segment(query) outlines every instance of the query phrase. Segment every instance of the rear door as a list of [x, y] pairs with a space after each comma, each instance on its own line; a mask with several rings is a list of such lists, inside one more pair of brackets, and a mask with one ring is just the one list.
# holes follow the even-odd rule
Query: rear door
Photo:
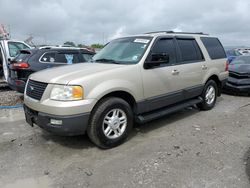
[[177, 36], [176, 38], [178, 58], [178, 65], [175, 70], [179, 73], [176, 77], [176, 82], [178, 82], [178, 86], [176, 90], [182, 89], [183, 91], [183, 96], [185, 100], [188, 99], [198, 96], [202, 93], [203, 87], [202, 79], [204, 74], [203, 69], [206, 69], [205, 62], [206, 64], [204, 57], [200, 48], [195, 38], [191, 37], [179, 37]]

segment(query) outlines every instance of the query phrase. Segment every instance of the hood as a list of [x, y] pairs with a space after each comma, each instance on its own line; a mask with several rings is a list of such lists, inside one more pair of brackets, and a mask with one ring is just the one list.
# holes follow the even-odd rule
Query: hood
[[249, 73], [250, 75], [250, 64], [230, 64], [229, 67], [229, 71], [238, 73], [243, 74]]
[[40, 71], [31, 75], [29, 78], [33, 80], [34, 80], [47, 83], [68, 84], [71, 80], [78, 79], [78, 78], [106, 71], [119, 68], [126, 66], [126, 65], [111, 64], [105, 63], [78, 63], [80, 64], [67, 65], [59, 67], [52, 68]]

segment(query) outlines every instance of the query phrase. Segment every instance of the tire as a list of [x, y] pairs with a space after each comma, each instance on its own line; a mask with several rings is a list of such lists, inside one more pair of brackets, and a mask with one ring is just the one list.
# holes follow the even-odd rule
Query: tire
[[94, 109], [93, 109], [88, 128], [87, 129], [87, 133], [91, 141], [99, 147], [105, 149], [115, 147], [123, 143], [127, 138], [133, 126], [133, 114], [132, 110], [130, 106], [127, 102], [119, 98], [111, 97], [101, 100], [97, 105]]
[[[203, 102], [198, 104], [197, 103], [197, 107], [201, 109], [202, 110], [210, 110], [215, 106], [217, 98], [218, 92], [218, 87], [217, 83], [213, 80], [208, 80], [210, 81], [206, 81], [208, 82], [206, 83], [201, 96], [203, 100]], [[207, 93], [208, 95], [209, 89], [211, 93], [213, 91], [213, 94], [210, 95], [211, 98], [208, 97], [206, 98]], [[212, 90], [210, 90], [211, 88]]]

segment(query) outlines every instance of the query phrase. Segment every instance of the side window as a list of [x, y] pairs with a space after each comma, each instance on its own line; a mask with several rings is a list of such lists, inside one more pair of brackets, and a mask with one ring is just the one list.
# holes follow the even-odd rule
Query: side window
[[55, 62], [55, 58], [56, 52], [49, 52], [45, 53], [41, 58], [40, 61], [48, 63], [54, 63]]
[[22, 43], [18, 42], [8, 42], [9, 53], [10, 57], [15, 57], [19, 52], [19, 50], [26, 49], [30, 48], [26, 45]]
[[63, 63], [68, 64], [77, 63], [79, 62], [78, 55], [79, 54], [67, 53], [50, 52], [45, 53], [41, 58], [40, 61], [48, 63]]
[[83, 53], [82, 55], [84, 60], [87, 62], [91, 60], [92, 60], [93, 55], [91, 54], [85, 54]]
[[79, 62], [78, 55], [77, 53], [71, 53], [64, 52], [60, 53], [56, 53], [55, 62], [60, 63], [70, 64], [77, 63]]
[[175, 50], [174, 39], [168, 38], [162, 38], [156, 42], [152, 50], [152, 53], [165, 53], [169, 55], [169, 63], [171, 64], [175, 64], [176, 62], [176, 55]]
[[226, 55], [223, 47], [219, 40], [216, 38], [205, 37], [201, 37], [201, 41], [202, 41], [211, 59], [219, 59], [226, 58]]
[[177, 39], [177, 42], [179, 47], [181, 58], [181, 62], [199, 61], [205, 60], [200, 49], [195, 39]]

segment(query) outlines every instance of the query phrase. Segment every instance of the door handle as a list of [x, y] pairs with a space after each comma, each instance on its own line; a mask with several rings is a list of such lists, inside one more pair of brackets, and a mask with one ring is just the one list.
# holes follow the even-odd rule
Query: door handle
[[177, 70], [172, 70], [172, 75], [178, 75], [180, 72]]
[[209, 68], [205, 65], [202, 65], [202, 70], [207, 70]]

